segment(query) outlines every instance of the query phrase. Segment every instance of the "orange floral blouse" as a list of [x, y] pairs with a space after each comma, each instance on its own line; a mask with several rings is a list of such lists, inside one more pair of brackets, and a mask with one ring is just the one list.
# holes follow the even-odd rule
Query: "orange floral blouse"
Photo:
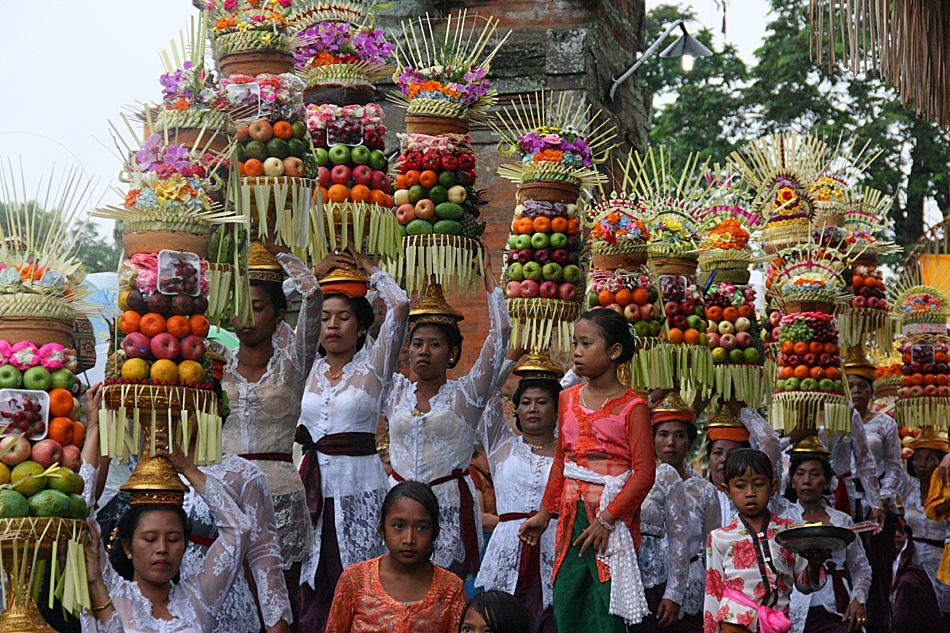
[[392, 598], [382, 586], [379, 574], [379, 566], [382, 556], [346, 567], [337, 585], [326, 629], [326, 633], [374, 633], [381, 631], [396, 633], [441, 633], [457, 631], [467, 603], [463, 583], [457, 576], [433, 564], [433, 578], [428, 592], [422, 600], [409, 603], [402, 603]]

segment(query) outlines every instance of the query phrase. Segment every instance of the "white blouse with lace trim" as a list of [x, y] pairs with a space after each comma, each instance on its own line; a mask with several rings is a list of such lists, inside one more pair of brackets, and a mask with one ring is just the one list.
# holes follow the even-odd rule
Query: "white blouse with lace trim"
[[689, 508], [682, 480], [674, 468], [668, 464], [660, 463], [656, 469], [656, 478], [653, 486], [642, 504], [640, 514], [642, 544], [637, 556], [644, 588], [650, 588], [666, 582], [663, 598], [682, 605], [688, 581], [690, 553], [688, 549], [688, 532]]
[[720, 507], [720, 499], [716, 488], [686, 464], [688, 478], [682, 481], [689, 508], [688, 539], [687, 552], [689, 563], [689, 574], [686, 592], [680, 609], [683, 614], [695, 614], [702, 610], [705, 592], [705, 548], [709, 533], [723, 525]]

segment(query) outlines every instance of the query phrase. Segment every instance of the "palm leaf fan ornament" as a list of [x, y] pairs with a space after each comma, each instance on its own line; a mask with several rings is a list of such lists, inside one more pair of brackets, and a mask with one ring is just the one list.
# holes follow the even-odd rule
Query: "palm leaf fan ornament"
[[498, 169], [499, 175], [518, 184], [536, 181], [555, 181], [567, 183], [579, 188], [590, 188], [606, 182], [606, 176], [598, 171], [597, 167], [606, 161], [609, 151], [615, 147], [616, 129], [599, 109], [590, 104], [584, 107], [575, 96], [564, 92], [537, 92], [527, 96], [519, 95], [515, 101], [500, 110], [496, 119], [487, 123], [499, 138], [498, 151], [506, 156], [517, 156], [521, 162], [501, 165]]

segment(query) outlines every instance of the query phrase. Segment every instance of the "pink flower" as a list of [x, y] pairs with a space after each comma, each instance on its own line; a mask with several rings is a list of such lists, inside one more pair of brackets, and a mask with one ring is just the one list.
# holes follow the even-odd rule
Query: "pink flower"
[[44, 368], [51, 371], [55, 371], [62, 368], [65, 360], [65, 348], [61, 345], [57, 343], [50, 343], [43, 346], [39, 349], [37, 357]]
[[744, 586], [744, 582], [741, 578], [737, 577], [735, 578], [730, 578], [725, 580], [725, 588], [731, 589], [740, 592], [744, 592], [745, 588]]
[[747, 628], [751, 626], [753, 619], [753, 615], [749, 612], [744, 612], [737, 615], [737, 621], [736, 623]]
[[725, 588], [721, 574], [717, 569], [707, 569], [706, 575], [705, 592], [708, 595], [714, 596], [718, 599], [722, 600], [723, 593]]
[[712, 614], [708, 612], [704, 612], [703, 633], [717, 633], [719, 627], [718, 622], [714, 618]]
[[736, 569], [747, 569], [757, 565], [755, 551], [751, 540], [740, 540], [735, 543], [733, 550], [734, 565]]
[[759, 581], [756, 585], [754, 589], [754, 596], [757, 601], [761, 601], [761, 599], [766, 595], [766, 590], [763, 582]]
[[175, 168], [168, 164], [163, 164], [158, 166], [155, 170], [156, 175], [160, 178], [168, 178], [175, 174]]
[[223, 0], [223, 6], [226, 11], [234, 11], [236, 8], [238, 3], [237, 0]]
[[34, 344], [28, 341], [21, 341], [11, 347], [11, 354], [9, 359], [10, 363], [22, 371], [38, 364], [39, 360], [37, 356], [38, 349]]
[[205, 8], [206, 10], [210, 10], [214, 8], [216, 4], [216, 0], [208, 0], [206, 3]]

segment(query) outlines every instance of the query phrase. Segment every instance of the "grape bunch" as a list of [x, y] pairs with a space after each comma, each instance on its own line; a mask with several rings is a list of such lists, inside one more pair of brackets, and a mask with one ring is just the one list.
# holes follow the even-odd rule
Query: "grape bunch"
[[810, 341], [815, 335], [815, 330], [804, 320], [797, 319], [782, 325], [779, 334], [779, 342], [782, 343], [786, 341], [798, 342], [803, 341]]

